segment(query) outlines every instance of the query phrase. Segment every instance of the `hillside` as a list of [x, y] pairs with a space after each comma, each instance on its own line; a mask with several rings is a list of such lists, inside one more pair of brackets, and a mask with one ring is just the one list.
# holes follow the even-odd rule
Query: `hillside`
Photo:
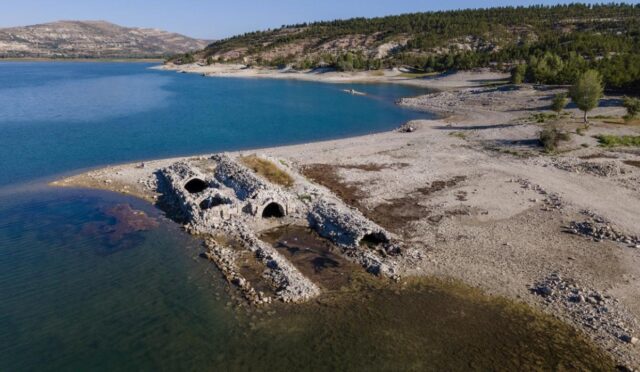
[[129, 28], [102, 21], [61, 21], [50, 23], [21, 27], [0, 29], [0, 57], [84, 58], [137, 58], [160, 57], [201, 49], [207, 45], [206, 41], [194, 39], [178, 34], [155, 29]]
[[535, 56], [534, 64], [544, 70], [552, 66], [561, 72], [557, 74], [529, 74], [530, 79], [538, 82], [563, 83], [572, 80], [578, 71], [588, 68], [598, 68], [603, 74], [609, 87], [633, 87], [640, 79], [640, 5], [613, 4], [592, 6], [573, 4], [554, 6], [512, 7], [408, 14], [369, 19], [361, 18], [284, 26], [278, 29], [248, 33], [215, 42], [194, 55], [177, 56], [171, 60], [177, 63], [186, 63], [198, 60], [205, 62], [237, 62], [249, 64], [277, 66], [288, 65], [301, 69], [328, 66], [341, 70], [362, 70], [406, 66], [424, 72], [492, 66], [504, 69], [514, 64], [528, 62]]

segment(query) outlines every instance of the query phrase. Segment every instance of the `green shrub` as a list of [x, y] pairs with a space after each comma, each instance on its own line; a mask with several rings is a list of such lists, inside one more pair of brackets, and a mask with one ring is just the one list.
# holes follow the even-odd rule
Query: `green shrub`
[[640, 99], [625, 96], [623, 99], [623, 105], [626, 109], [627, 110], [627, 114], [624, 118], [628, 120], [630, 120], [636, 117], [640, 114]]
[[559, 114], [563, 111], [566, 106], [568, 101], [566, 93], [560, 93], [555, 95], [552, 101], [552, 107], [551, 105], [552, 110], [558, 114]]
[[537, 123], [545, 123], [547, 120], [556, 118], [556, 115], [542, 112], [540, 113], [532, 114], [530, 118], [533, 121]]
[[552, 152], [556, 150], [558, 146], [561, 141], [567, 141], [570, 139], [570, 135], [565, 132], [561, 132], [556, 126], [551, 126], [541, 131], [539, 136], [539, 140], [541, 144], [544, 148], [546, 152]]
[[622, 136], [608, 135], [600, 135], [596, 137], [599, 141], [601, 145], [605, 147], [626, 146], [640, 147], [640, 136], [634, 136], [626, 135]]
[[527, 67], [527, 66], [523, 64], [519, 64], [512, 68], [511, 73], [511, 83], [517, 85], [522, 84], [524, 80]]

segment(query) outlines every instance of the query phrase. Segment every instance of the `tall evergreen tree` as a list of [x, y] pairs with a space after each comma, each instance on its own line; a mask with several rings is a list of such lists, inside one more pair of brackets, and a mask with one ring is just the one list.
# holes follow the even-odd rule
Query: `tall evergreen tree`
[[580, 110], [584, 111], [584, 121], [585, 125], [588, 125], [588, 118], [587, 116], [588, 112], [597, 107], [599, 101], [603, 95], [603, 87], [601, 74], [594, 70], [588, 70], [579, 77], [575, 84], [571, 87], [570, 92], [571, 99], [573, 100]]

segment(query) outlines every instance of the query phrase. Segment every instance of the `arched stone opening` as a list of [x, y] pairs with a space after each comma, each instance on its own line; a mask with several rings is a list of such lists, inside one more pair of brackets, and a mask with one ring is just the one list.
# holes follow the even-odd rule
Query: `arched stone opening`
[[189, 193], [194, 194], [199, 193], [205, 190], [209, 187], [209, 184], [203, 180], [198, 178], [193, 178], [184, 185], [184, 187]]
[[279, 204], [275, 202], [271, 202], [263, 209], [262, 216], [264, 218], [281, 218], [285, 216], [285, 211], [283, 207]]
[[364, 235], [362, 239], [360, 241], [360, 245], [365, 245], [371, 247], [376, 247], [381, 244], [385, 244], [389, 242], [388, 238], [383, 233], [379, 232], [374, 232], [376, 233], [371, 233]]

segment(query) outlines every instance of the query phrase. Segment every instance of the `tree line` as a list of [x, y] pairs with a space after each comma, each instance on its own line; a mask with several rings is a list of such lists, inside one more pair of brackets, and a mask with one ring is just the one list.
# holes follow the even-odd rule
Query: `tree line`
[[[340, 70], [370, 70], [403, 66], [426, 72], [436, 72], [457, 69], [462, 70], [489, 66], [500, 69], [516, 69], [522, 80], [534, 83], [571, 84], [584, 72], [592, 69], [599, 72], [607, 88], [629, 90], [640, 88], [640, 4], [609, 3], [592, 5], [578, 4], [547, 6], [509, 7], [416, 13], [367, 19], [361, 18], [289, 25], [273, 30], [252, 32], [211, 43], [199, 56], [203, 58], [233, 50], [244, 50], [240, 58], [256, 64], [276, 66], [287, 65], [303, 69], [325, 66], [330, 66]], [[353, 35], [363, 36], [368, 41], [360, 47], [323, 52], [320, 47], [328, 42]], [[372, 51], [376, 46], [399, 40], [405, 40], [388, 55], [379, 59]], [[285, 55], [281, 53], [272, 58], [263, 57], [273, 50], [288, 50], [287, 46], [297, 42], [304, 43], [304, 50]]]

